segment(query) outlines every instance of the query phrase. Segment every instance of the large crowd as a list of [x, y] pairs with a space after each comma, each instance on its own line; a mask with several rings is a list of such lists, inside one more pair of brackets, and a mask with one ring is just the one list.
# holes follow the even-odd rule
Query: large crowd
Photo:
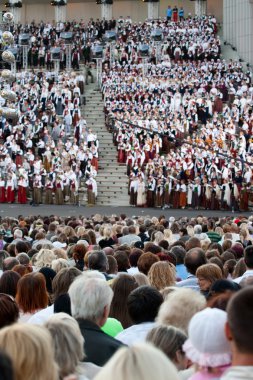
[[[44, 71], [40, 72], [26, 71], [22, 71], [16, 74], [16, 81], [9, 87], [16, 95], [17, 118], [11, 120], [1, 115], [0, 146], [0, 203], [11, 203], [16, 202], [24, 204], [29, 200], [32, 204], [37, 205], [41, 203], [62, 205], [65, 201], [75, 205], [79, 203], [79, 189], [82, 177], [93, 195], [96, 193], [96, 177], [98, 169], [98, 158], [99, 142], [96, 134], [87, 124], [81, 113], [84, 85], [84, 77], [78, 73], [68, 73], [63, 71], [56, 77], [54, 72]], [[8, 106], [8, 101], [2, 98], [0, 100], [2, 105]]]
[[[88, 192], [87, 202], [94, 205], [98, 192], [96, 178], [98, 167], [99, 143], [96, 135], [87, 124], [81, 113], [85, 85], [92, 76], [92, 50], [95, 45], [104, 43], [106, 31], [117, 30], [117, 40], [104, 46], [102, 85], [106, 121], [118, 151], [118, 162], [128, 169], [130, 202], [131, 206], [246, 211], [253, 202], [252, 161], [252, 108], [253, 96], [252, 77], [250, 71], [244, 71], [241, 63], [237, 61], [225, 61], [221, 55], [221, 43], [217, 33], [217, 24], [214, 17], [182, 18], [172, 23], [170, 18], [134, 24], [130, 18], [107, 21], [92, 20], [88, 23], [69, 22], [54, 24], [47, 23], [18, 25], [13, 28], [14, 44], [18, 44], [20, 35], [29, 33], [31, 42], [28, 52], [28, 65], [34, 70], [17, 72], [16, 79], [9, 87], [17, 96], [15, 106], [18, 110], [17, 120], [11, 120], [1, 117], [0, 171], [0, 202], [63, 204], [67, 202], [79, 205], [79, 190], [83, 178]], [[71, 64], [73, 73], [66, 72], [66, 41], [62, 37], [61, 33], [72, 32]], [[54, 71], [51, 53], [53, 47], [61, 47], [60, 74]], [[141, 47], [149, 46], [149, 56], [141, 57]], [[86, 65], [85, 73], [78, 71], [80, 61]], [[9, 106], [8, 101], [0, 97], [1, 106]], [[156, 37], [162, 29], [162, 40]], [[22, 63], [22, 57], [17, 62], [17, 69]]]
[[177, 220], [173, 217], [142, 217], [127, 218], [125, 214], [108, 216], [96, 215], [89, 218], [82, 216], [78, 217], [38, 216], [1, 219], [0, 246], [0, 371], [2, 380], [60, 380], [112, 379], [122, 380], [133, 378], [140, 380], [169, 379], [209, 380], [214, 379], [229, 380], [252, 379], [253, 353], [252, 302], [253, 290], [253, 218], [241, 216], [237, 218], [227, 217], [214, 219], [200, 216], [190, 219], [183, 217]]
[[[115, 61], [111, 68], [105, 59], [102, 88], [108, 125], [113, 132], [118, 151], [118, 162], [126, 164], [129, 181], [130, 204], [135, 206], [207, 209], [227, 209], [246, 211], [253, 198], [252, 165], [252, 153], [253, 149], [252, 136], [252, 106], [253, 98], [252, 75], [250, 71], [244, 71], [240, 61], [226, 61], [222, 59], [216, 21], [213, 17], [204, 17], [200, 19], [189, 19], [176, 23], [162, 20], [135, 25], [127, 23], [122, 27], [123, 33], [116, 45], [114, 55]], [[153, 40], [154, 30], [163, 30], [163, 40], [159, 42]], [[142, 57], [140, 47], [149, 45], [149, 56]]]

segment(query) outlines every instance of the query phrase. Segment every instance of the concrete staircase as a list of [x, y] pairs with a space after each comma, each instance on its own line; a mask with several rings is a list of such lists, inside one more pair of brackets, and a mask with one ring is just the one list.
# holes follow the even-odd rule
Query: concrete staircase
[[99, 205], [122, 206], [129, 205], [128, 184], [128, 178], [126, 174], [126, 165], [119, 164], [117, 161], [117, 150], [112, 141], [112, 134], [107, 130], [105, 125], [104, 106], [101, 93], [97, 88], [96, 82], [85, 86], [86, 105], [82, 109], [82, 113], [87, 122], [87, 126], [97, 133], [99, 144], [99, 166], [97, 178], [96, 178], [98, 190], [97, 204]]

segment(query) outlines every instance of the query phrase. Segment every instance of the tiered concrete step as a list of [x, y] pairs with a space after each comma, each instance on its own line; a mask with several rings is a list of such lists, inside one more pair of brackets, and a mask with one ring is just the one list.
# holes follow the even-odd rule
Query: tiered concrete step
[[[99, 167], [98, 174], [96, 179], [98, 188], [97, 204], [102, 205], [120, 206], [129, 205], [128, 184], [128, 178], [126, 174], [126, 166], [118, 163], [117, 160], [117, 150], [112, 141], [112, 134], [108, 132], [105, 126], [104, 105], [101, 93], [97, 89], [97, 84], [89, 84], [85, 90], [86, 103], [83, 109], [83, 115], [87, 122], [87, 126], [91, 128], [97, 134], [99, 142]], [[84, 196], [81, 196], [81, 203], [85, 202], [85, 180], [83, 180], [81, 186]]]

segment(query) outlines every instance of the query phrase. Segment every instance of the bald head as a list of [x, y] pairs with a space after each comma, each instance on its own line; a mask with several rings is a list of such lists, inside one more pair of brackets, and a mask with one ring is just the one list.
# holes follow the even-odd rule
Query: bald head
[[17, 265], [21, 263], [15, 258], [13, 257], [6, 257], [8, 258], [4, 259], [3, 264], [3, 271], [12, 270], [16, 264]]
[[184, 262], [188, 272], [193, 275], [195, 275], [198, 268], [199, 267], [207, 263], [207, 259], [206, 259], [204, 251], [200, 248], [196, 247], [191, 249], [186, 253]]
[[109, 247], [105, 247], [104, 249], [103, 247], [103, 250], [108, 257], [108, 255], [113, 256], [114, 255], [114, 251], [113, 248]]

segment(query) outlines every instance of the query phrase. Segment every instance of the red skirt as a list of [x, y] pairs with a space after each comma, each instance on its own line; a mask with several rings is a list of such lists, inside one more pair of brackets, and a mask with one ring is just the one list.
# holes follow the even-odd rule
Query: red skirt
[[96, 171], [98, 171], [98, 159], [95, 157], [93, 157], [91, 161], [91, 165], [95, 167]]
[[123, 149], [119, 149], [118, 154], [118, 162], [121, 163], [125, 163], [125, 153]]
[[5, 203], [6, 201], [5, 187], [0, 187], [0, 203]]
[[27, 203], [26, 188], [22, 186], [19, 186], [18, 189], [18, 203], [24, 204]]
[[187, 201], [186, 192], [180, 192], [179, 203], [180, 207], [186, 207]]
[[9, 203], [13, 203], [15, 200], [15, 193], [11, 186], [8, 186], [7, 189], [7, 196], [6, 194], [7, 202]]

